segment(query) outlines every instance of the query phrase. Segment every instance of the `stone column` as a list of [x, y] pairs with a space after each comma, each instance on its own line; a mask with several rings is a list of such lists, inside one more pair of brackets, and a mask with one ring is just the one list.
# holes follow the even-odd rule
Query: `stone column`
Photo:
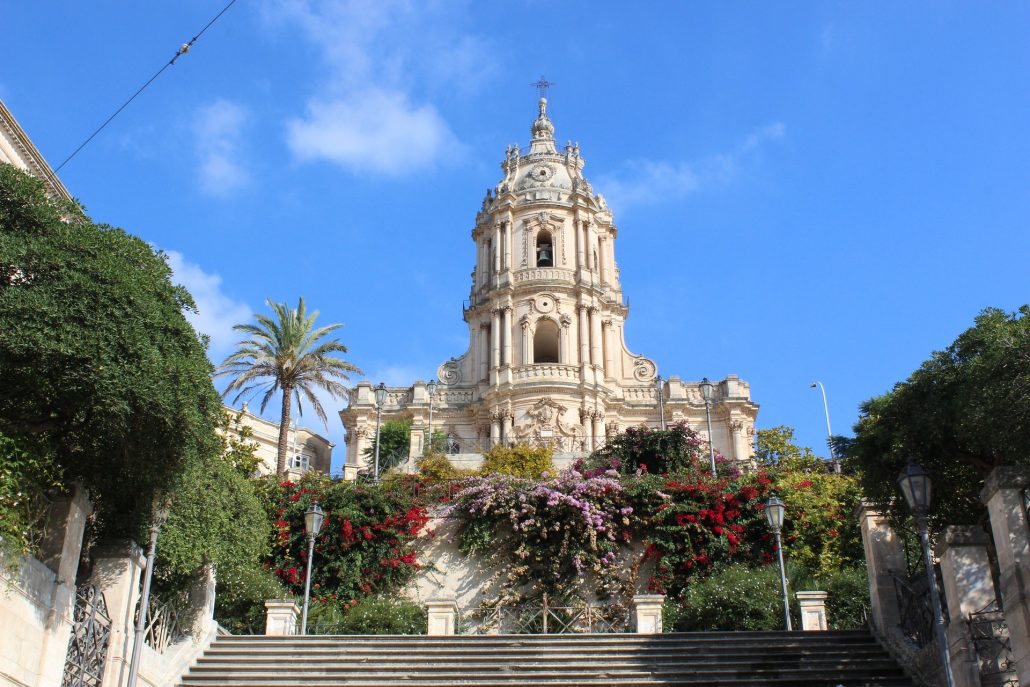
[[495, 275], [500, 273], [501, 269], [501, 260], [503, 251], [503, 247], [501, 241], [501, 235], [500, 222], [494, 224], [493, 241], [493, 270]]
[[506, 444], [510, 444], [514, 441], [513, 420], [513, 414], [511, 410], [504, 411], [503, 422], [503, 439]]
[[104, 596], [111, 621], [110, 641], [102, 684], [115, 686], [124, 684], [127, 678], [135, 632], [135, 612], [140, 592], [140, 580], [145, 564], [145, 558], [139, 546], [131, 540], [119, 540], [102, 544], [93, 551], [94, 567], [90, 582], [99, 587]]
[[502, 222], [501, 227], [503, 247], [504, 253], [502, 263], [502, 270], [507, 271], [511, 269], [511, 245], [512, 241], [511, 222]]
[[583, 238], [582, 228], [583, 222], [577, 219], [573, 219], [573, 231], [575, 240], [577, 255], [577, 268], [582, 269], [585, 263], [584, 252], [585, 244]]
[[479, 346], [479, 363], [480, 379], [483, 381], [489, 381], [489, 375], [490, 348], [489, 327], [489, 323], [481, 322], [479, 332], [480, 339]]
[[531, 344], [532, 340], [529, 333], [530, 327], [528, 315], [523, 315], [520, 319], [521, 340], [520, 341], [519, 351], [520, 359], [518, 364], [527, 365], [533, 361], [533, 356]]
[[615, 377], [615, 347], [614, 322], [610, 319], [603, 322], [603, 334], [605, 338], [604, 354], [605, 362], [605, 377]]
[[504, 344], [503, 366], [511, 366], [512, 362], [512, 334], [513, 330], [512, 319], [512, 308], [509, 304], [503, 307], [503, 340]]
[[495, 411], [491, 417], [491, 446], [499, 444], [501, 440], [501, 412]]
[[595, 307], [591, 307], [589, 311], [590, 317], [590, 361], [593, 366], [603, 366], [601, 351], [601, 322], [599, 309]]
[[[501, 312], [499, 308], [492, 311], [491, 337], [492, 355], [492, 360], [491, 373], [495, 372], [501, 365], [501, 350], [500, 346], [501, 334]], [[492, 379], [495, 376], [491, 374]]]
[[828, 626], [825, 605], [827, 593], [820, 591], [799, 591], [795, 595], [799, 603], [800, 609], [802, 631], [828, 631]]
[[951, 621], [946, 628], [952, 669], [956, 687], [980, 687], [979, 663], [971, 648], [971, 638], [966, 620], [970, 613], [980, 612], [997, 601], [987, 548], [989, 540], [982, 528], [975, 526], [948, 526], [938, 541], [936, 552], [940, 562], [945, 596]]
[[605, 252], [605, 241], [603, 237], [599, 235], [598, 238], [598, 249], [599, 263], [598, 268], [600, 281], [604, 284], [608, 284], [608, 273], [607, 256]]
[[995, 468], [986, 479], [980, 498], [988, 507], [1000, 572], [1000, 588], [1003, 610], [1009, 629], [1015, 670], [1021, 685], [1030, 685], [1030, 532], [1022, 493], [1030, 484], [1030, 466], [1005, 466]]
[[589, 363], [589, 337], [588, 306], [581, 304], [578, 306], [579, 316], [579, 323], [578, 330], [580, 346], [579, 362], [582, 370], [582, 379], [585, 383], [587, 380], [586, 368]]
[[300, 609], [292, 599], [265, 600], [266, 614], [266, 623], [265, 636], [290, 636], [298, 633], [297, 620]]
[[905, 559], [901, 541], [890, 526], [885, 516], [876, 510], [870, 502], [862, 501], [855, 511], [855, 516], [858, 520], [861, 530], [870, 590], [871, 620], [878, 631], [885, 634], [900, 623], [900, 619], [893, 578], [895, 574], [904, 575], [905, 569]]
[[442, 598], [438, 599], [430, 599], [426, 601], [428, 612], [428, 628], [427, 635], [432, 636], [448, 636], [456, 634], [456, 627], [457, 605], [454, 598]]
[[581, 266], [588, 274], [592, 269], [591, 263], [590, 234], [589, 221], [583, 221], [581, 225], [583, 257], [581, 261]]
[[592, 412], [593, 424], [593, 429], [592, 433], [593, 439], [593, 447], [595, 450], [601, 448], [605, 438], [604, 412], [600, 410], [595, 410]]
[[617, 271], [615, 259], [614, 243], [615, 237], [614, 232], [606, 243], [606, 247], [608, 252], [609, 278], [609, 284], [613, 286], [617, 286], [617, 279], [616, 275]]
[[662, 618], [662, 609], [665, 599], [664, 595], [656, 594], [634, 595], [632, 601], [635, 613], [635, 633], [640, 634], [659, 634], [663, 633]]
[[739, 463], [745, 461], [750, 457], [748, 448], [749, 444], [746, 435], [745, 424], [741, 418], [732, 418], [729, 423], [731, 434], [733, 453], [733, 459]]

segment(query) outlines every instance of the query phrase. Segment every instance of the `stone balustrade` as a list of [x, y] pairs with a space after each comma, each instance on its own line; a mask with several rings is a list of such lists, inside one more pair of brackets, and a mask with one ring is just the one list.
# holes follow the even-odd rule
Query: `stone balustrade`
[[522, 283], [530, 281], [575, 281], [575, 275], [573, 271], [559, 268], [531, 268], [520, 270], [514, 273], [514, 279], [515, 283]]
[[578, 380], [580, 375], [580, 366], [556, 364], [545, 364], [536, 364], [519, 366], [514, 368], [514, 377], [516, 381], [542, 379]]

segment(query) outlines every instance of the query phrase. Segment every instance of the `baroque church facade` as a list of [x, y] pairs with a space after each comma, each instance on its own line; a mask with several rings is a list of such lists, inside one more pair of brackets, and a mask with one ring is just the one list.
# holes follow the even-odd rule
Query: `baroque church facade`
[[[432, 411], [432, 432], [445, 434], [452, 463], [474, 465], [491, 445], [523, 442], [553, 446], [557, 461], [598, 448], [611, 436], [633, 426], [659, 427], [664, 423], [686, 422], [733, 464], [747, 464], [753, 456], [752, 440], [758, 407], [750, 398], [750, 385], [733, 375], [715, 383], [710, 413], [712, 432], [708, 435], [706, 409], [698, 381], [659, 377], [655, 362], [626, 348], [625, 329], [628, 312], [616, 259], [615, 243], [618, 233], [611, 210], [583, 175], [584, 162], [578, 144], [557, 148], [545, 98], [541, 98], [529, 148], [509, 147], [501, 164], [504, 177], [485, 197], [471, 234], [476, 248], [470, 296], [463, 314], [469, 329], [469, 349], [439, 366], [437, 389], [431, 401], [426, 382], [387, 389], [382, 419], [412, 419], [409, 470], [422, 453]], [[350, 390], [348, 407], [339, 413], [347, 433], [345, 474], [350, 476], [366, 466], [365, 452], [375, 437], [377, 409], [373, 385], [363, 381]]]

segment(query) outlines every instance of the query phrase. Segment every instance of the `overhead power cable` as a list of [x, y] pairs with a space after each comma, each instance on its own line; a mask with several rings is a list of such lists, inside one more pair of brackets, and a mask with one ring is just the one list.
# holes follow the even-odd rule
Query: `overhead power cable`
[[189, 42], [182, 45], [171, 59], [166, 63], [111, 115], [57, 167], [53, 170], [56, 174], [88, 144], [139, 95], [148, 87], [169, 67], [175, 64], [178, 59], [189, 51], [197, 41], [237, 0], [230, 0], [227, 5], [204, 26]]

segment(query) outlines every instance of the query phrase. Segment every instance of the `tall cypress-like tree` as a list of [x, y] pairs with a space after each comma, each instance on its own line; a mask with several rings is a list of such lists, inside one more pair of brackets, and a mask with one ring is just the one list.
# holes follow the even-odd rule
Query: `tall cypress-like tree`
[[297, 401], [298, 409], [303, 414], [302, 398], [306, 398], [324, 424], [327, 420], [326, 413], [315, 392], [320, 389], [335, 398], [345, 393], [346, 387], [338, 380], [347, 380], [349, 373], [361, 373], [356, 366], [334, 355], [347, 352], [347, 348], [336, 338], [322, 340], [343, 325], [336, 324], [315, 328], [318, 311], [308, 313], [302, 296], [295, 310], [284, 303], [266, 302], [273, 312], [273, 317], [255, 314], [256, 324], [236, 324], [234, 329], [250, 337], [238, 343], [238, 349], [226, 358], [216, 372], [216, 376], [233, 377], [222, 396], [236, 392], [233, 402], [258, 391], [264, 391], [260, 407], [263, 412], [270, 400], [280, 391], [282, 400], [276, 471], [279, 476], [286, 472], [288, 436], [293, 400]]

